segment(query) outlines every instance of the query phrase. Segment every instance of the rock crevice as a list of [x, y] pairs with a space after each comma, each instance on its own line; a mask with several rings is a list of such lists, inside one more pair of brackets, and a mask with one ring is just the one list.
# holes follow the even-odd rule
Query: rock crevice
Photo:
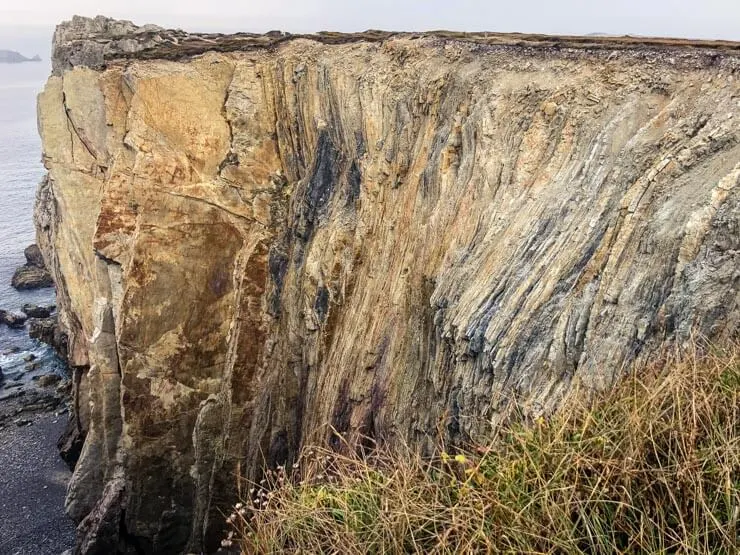
[[715, 339], [738, 336], [740, 244], [740, 54], [736, 43], [452, 34], [194, 35], [110, 20], [76, 18], [56, 29], [53, 74], [39, 98], [39, 122], [48, 177], [40, 186], [36, 211], [38, 242], [57, 285], [59, 318], [75, 375], [75, 437], [84, 444], [69, 491], [68, 509], [78, 522], [82, 552], [169, 553], [207, 551], [222, 536], [221, 510], [234, 500], [236, 475], [256, 479], [265, 465], [292, 464], [302, 445], [404, 441], [428, 451], [438, 442], [482, 442], [515, 402], [534, 415], [553, 410], [572, 388], [607, 389], [626, 367], [700, 334]]

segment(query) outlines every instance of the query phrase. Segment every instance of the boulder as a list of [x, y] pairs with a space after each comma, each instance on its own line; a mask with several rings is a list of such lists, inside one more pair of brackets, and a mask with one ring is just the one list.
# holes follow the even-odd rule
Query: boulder
[[32, 339], [36, 339], [52, 347], [60, 358], [65, 361], [67, 360], [68, 346], [68, 342], [66, 334], [61, 331], [56, 316], [52, 316], [47, 318], [31, 318], [28, 323], [29, 335]]
[[26, 314], [30, 318], [47, 318], [51, 315], [55, 308], [54, 306], [43, 307], [41, 306], [30, 304], [25, 304], [22, 308], [22, 312]]
[[52, 276], [46, 269], [33, 265], [27, 264], [18, 268], [15, 272], [12, 279], [11, 284], [16, 290], [29, 290], [50, 287], [54, 287], [54, 282]]
[[0, 323], [4, 323], [11, 328], [15, 329], [19, 329], [23, 328], [26, 322], [27, 318], [25, 314], [14, 312], [7, 311], [0, 309]]
[[32, 244], [24, 249], [24, 255], [26, 259], [26, 264], [18, 268], [14, 273], [11, 284], [15, 288], [19, 290], [25, 290], [52, 287], [54, 283], [53, 279], [46, 267], [41, 250], [36, 244]]
[[56, 384], [61, 380], [61, 376], [57, 374], [51, 373], [53, 374], [48, 374], [40, 376], [35, 382], [41, 387], [48, 387], [52, 386]]
[[36, 244], [32, 244], [24, 250], [24, 254], [27, 262], [26, 266], [34, 266], [39, 268], [46, 269], [46, 267], [41, 250], [39, 248]]

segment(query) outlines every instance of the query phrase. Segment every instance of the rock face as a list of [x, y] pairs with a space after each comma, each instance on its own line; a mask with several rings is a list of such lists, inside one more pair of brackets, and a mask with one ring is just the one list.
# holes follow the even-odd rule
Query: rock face
[[39, 189], [36, 216], [38, 240], [57, 283], [59, 322], [67, 335], [76, 406], [68, 441], [85, 442], [69, 490], [67, 510], [79, 523], [81, 552], [181, 553], [206, 551], [221, 534], [221, 508], [234, 500], [236, 475], [257, 478], [263, 464], [290, 464], [305, 443], [324, 442], [404, 441], [428, 450], [441, 438], [449, 442], [483, 441], [515, 402], [534, 414], [553, 409], [573, 387], [608, 388], [626, 366], [700, 333], [714, 339], [738, 335], [740, 262], [740, 51], [737, 44], [600, 38], [572, 39], [492, 35], [328, 34], [317, 36], [193, 35], [101, 19], [76, 19], [56, 31], [54, 71], [38, 101], [47, 177]]
[[54, 348], [58, 356], [63, 360], [67, 360], [67, 345], [68, 341], [66, 336], [58, 322], [57, 316], [49, 317], [33, 317], [29, 319], [28, 324], [29, 335], [32, 339], [36, 339]]

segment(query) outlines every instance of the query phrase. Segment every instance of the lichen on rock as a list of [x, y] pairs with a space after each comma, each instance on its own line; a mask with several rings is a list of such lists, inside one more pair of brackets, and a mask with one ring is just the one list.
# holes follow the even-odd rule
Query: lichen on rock
[[81, 524], [80, 546], [154, 553], [201, 552], [221, 536], [221, 508], [234, 500], [236, 474], [256, 479], [264, 465], [291, 464], [304, 444], [318, 441], [339, 449], [367, 438], [429, 449], [441, 438], [448, 443], [482, 441], [515, 403], [534, 414], [553, 410], [572, 387], [607, 389], [625, 368], [697, 333], [716, 338], [737, 336], [739, 275], [740, 57], [737, 44], [625, 39], [570, 39], [451, 34], [194, 35], [102, 19], [76, 19], [56, 31], [54, 71], [39, 99], [39, 122], [48, 177], [39, 188], [36, 214], [39, 242], [57, 285], [59, 320], [74, 373], [75, 412], [68, 442], [85, 439], [69, 492], [68, 511]]

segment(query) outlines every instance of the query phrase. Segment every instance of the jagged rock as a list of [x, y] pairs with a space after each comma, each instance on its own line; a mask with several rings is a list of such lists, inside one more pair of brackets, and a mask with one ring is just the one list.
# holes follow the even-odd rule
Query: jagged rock
[[77, 531], [77, 552], [94, 555], [102, 554], [121, 553], [119, 546], [120, 525], [123, 514], [123, 507], [125, 488], [125, 482], [119, 477], [107, 483], [98, 502], [80, 524]]
[[291, 464], [304, 444], [321, 441], [339, 449], [366, 436], [391, 444], [402, 442], [430, 451], [437, 442], [484, 442], [516, 402], [532, 415], [555, 409], [572, 388], [607, 389], [628, 366], [700, 334], [714, 339], [737, 335], [739, 323], [740, 113], [740, 50], [736, 44], [625, 38], [554, 39], [528, 36], [378, 33], [315, 36], [191, 35], [108, 20], [77, 18], [55, 32], [53, 74], [39, 98], [39, 123], [49, 175], [39, 187], [35, 215], [40, 247], [58, 286], [59, 324], [67, 335], [75, 401], [67, 446], [84, 443], [69, 488], [67, 510], [80, 524], [81, 553], [120, 548], [125, 541], [145, 553], [202, 552], [220, 534], [223, 507], [234, 499], [234, 475], [257, 479], [263, 465]]
[[24, 249], [24, 255], [29, 266], [34, 266], [40, 268], [45, 269], [46, 267], [41, 250], [36, 244], [32, 244]]
[[59, 326], [57, 316], [52, 316], [47, 318], [32, 318], [28, 320], [28, 325], [29, 335], [32, 339], [36, 339], [51, 346], [63, 361], [67, 361], [68, 351], [68, 340], [66, 335]]
[[85, 434], [79, 428], [73, 414], [68, 422], [64, 432], [57, 442], [57, 447], [59, 451], [61, 459], [66, 463], [70, 470], [74, 470], [79, 459], [85, 439]]
[[26, 315], [21, 313], [11, 312], [0, 309], [0, 323], [4, 323], [11, 328], [16, 329], [22, 329], [25, 324], [27, 319]]
[[52, 306], [48, 307], [44, 307], [36, 305], [29, 304], [25, 304], [21, 309], [23, 313], [30, 318], [41, 318], [41, 319], [50, 317], [55, 308]]

